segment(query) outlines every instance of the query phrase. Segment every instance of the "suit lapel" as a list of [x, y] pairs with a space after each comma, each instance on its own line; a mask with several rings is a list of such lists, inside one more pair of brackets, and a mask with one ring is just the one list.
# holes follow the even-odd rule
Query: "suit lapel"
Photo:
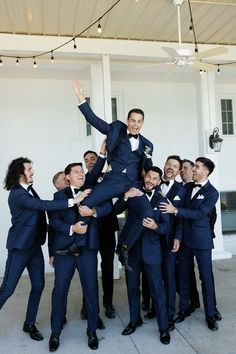
[[153, 209], [158, 205], [162, 197], [162, 195], [159, 190], [158, 192], [155, 191], [154, 195], [152, 196], [154, 197], [152, 197], [150, 202]]
[[167, 198], [171, 201], [173, 201], [174, 197], [178, 194], [179, 189], [178, 185], [176, 181], [174, 181], [174, 183], [170, 190], [169, 191], [166, 195]]

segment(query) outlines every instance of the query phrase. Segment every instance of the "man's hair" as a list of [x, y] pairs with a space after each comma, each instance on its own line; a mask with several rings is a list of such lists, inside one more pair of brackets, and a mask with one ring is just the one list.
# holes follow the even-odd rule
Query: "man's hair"
[[183, 159], [182, 162], [182, 166], [184, 162], [185, 163], [188, 163], [192, 166], [190, 167], [194, 167], [194, 162], [188, 159]]
[[61, 174], [64, 174], [64, 171], [60, 171], [58, 172], [54, 175], [54, 176], [52, 180], [52, 183], [55, 185], [53, 186], [57, 186], [55, 184], [58, 178]]
[[171, 159], [173, 159], [179, 162], [180, 166], [180, 170], [182, 167], [182, 161], [179, 155], [171, 155], [167, 157], [166, 162]]
[[212, 160], [209, 159], [205, 157], [199, 157], [194, 161], [197, 162], [197, 161], [200, 162], [208, 169], [209, 173], [208, 175], [210, 175], [213, 171], [215, 167], [215, 165]]
[[71, 174], [70, 173], [73, 167], [80, 166], [83, 168], [83, 164], [80, 162], [76, 162], [72, 163], [66, 166], [65, 170], [64, 171], [65, 175]]
[[143, 117], [144, 120], [144, 114], [143, 110], [136, 108], [133, 109], [128, 112], [127, 119], [129, 119], [132, 113], [134, 113], [141, 114]]
[[152, 166], [148, 167], [146, 170], [145, 168], [145, 173], [147, 173], [151, 171], [155, 172], [159, 174], [160, 178], [162, 178], [163, 171], [162, 173], [162, 171], [159, 167], [155, 166]]
[[84, 154], [83, 157], [84, 159], [86, 155], [91, 153], [96, 155], [97, 156], [98, 156], [96, 152], [91, 150], [87, 150]]
[[19, 180], [22, 175], [24, 175], [25, 168], [24, 163], [32, 163], [32, 161], [30, 159], [22, 157], [15, 159], [9, 164], [8, 169], [6, 173], [6, 176], [4, 180], [4, 188], [7, 190], [11, 190], [11, 189], [19, 184]]

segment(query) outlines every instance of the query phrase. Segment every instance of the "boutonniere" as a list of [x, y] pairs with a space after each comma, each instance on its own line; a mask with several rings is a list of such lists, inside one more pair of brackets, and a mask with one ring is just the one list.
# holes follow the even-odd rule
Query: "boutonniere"
[[146, 158], [150, 158], [153, 157], [149, 154], [151, 150], [151, 148], [149, 146], [145, 145], [144, 152], [144, 156], [145, 154]]

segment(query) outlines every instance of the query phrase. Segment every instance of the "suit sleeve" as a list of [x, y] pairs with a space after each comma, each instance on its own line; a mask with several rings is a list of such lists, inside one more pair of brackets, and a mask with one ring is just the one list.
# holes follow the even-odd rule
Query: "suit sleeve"
[[95, 128], [103, 134], [108, 135], [108, 134], [110, 130], [110, 126], [107, 122], [95, 115], [91, 108], [87, 102], [84, 102], [84, 103], [78, 106], [78, 107], [88, 123], [89, 123]]
[[166, 235], [168, 234], [170, 230], [169, 231], [170, 219], [169, 214], [162, 214], [159, 210], [155, 212], [154, 217], [155, 222], [158, 224], [158, 228], [153, 231], [156, 233], [162, 235]]
[[[70, 230], [71, 224], [67, 223], [61, 219], [59, 210], [55, 211], [53, 211], [49, 213], [49, 226], [52, 230], [52, 234], [54, 234], [54, 230], [55, 231], [62, 233], [66, 236], [70, 237]], [[59, 198], [57, 193], [54, 194], [54, 199], [57, 200], [61, 199]], [[50, 248], [52, 243], [51, 241]]]
[[118, 199], [113, 206], [113, 210], [116, 215], [118, 215], [122, 213], [126, 210], [128, 206], [127, 205], [127, 201], [124, 201], [123, 197], [122, 197]]

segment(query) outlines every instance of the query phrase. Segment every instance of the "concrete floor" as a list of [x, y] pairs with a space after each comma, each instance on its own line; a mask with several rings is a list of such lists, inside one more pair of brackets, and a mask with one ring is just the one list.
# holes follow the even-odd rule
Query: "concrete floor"
[[[192, 354], [196, 353], [203, 354], [236, 354], [236, 307], [235, 303], [236, 291], [236, 256], [231, 259], [214, 261], [214, 269], [218, 307], [224, 319], [219, 323], [219, 330], [215, 333], [208, 329], [204, 320], [204, 313], [202, 307], [182, 323], [176, 325], [176, 329], [171, 334], [171, 343], [166, 346], [160, 343], [156, 320], [144, 320], [144, 325], [138, 328], [135, 333], [130, 336], [122, 336], [121, 333], [125, 325], [129, 322], [129, 317], [123, 270], [119, 280], [115, 280], [114, 303], [117, 313], [116, 318], [112, 320], [105, 318], [103, 308], [101, 308], [101, 316], [106, 326], [105, 330], [97, 331], [100, 343], [97, 353], [112, 354], [151, 354], [155, 353], [162, 354]], [[29, 283], [27, 275], [22, 277], [15, 292], [2, 309], [0, 315], [0, 354], [40, 354], [49, 353], [48, 346], [48, 341], [50, 334], [50, 297], [53, 284], [53, 274], [47, 274], [45, 288], [42, 298], [38, 315], [38, 327], [44, 336], [44, 340], [40, 342], [33, 341], [22, 330], [29, 290]], [[81, 320], [79, 315], [81, 306], [81, 291], [77, 274], [73, 280], [68, 301], [68, 311], [67, 315], [68, 321], [60, 337], [61, 344], [56, 353], [73, 354], [80, 354], [91, 353], [91, 350], [87, 347], [86, 322]]]

